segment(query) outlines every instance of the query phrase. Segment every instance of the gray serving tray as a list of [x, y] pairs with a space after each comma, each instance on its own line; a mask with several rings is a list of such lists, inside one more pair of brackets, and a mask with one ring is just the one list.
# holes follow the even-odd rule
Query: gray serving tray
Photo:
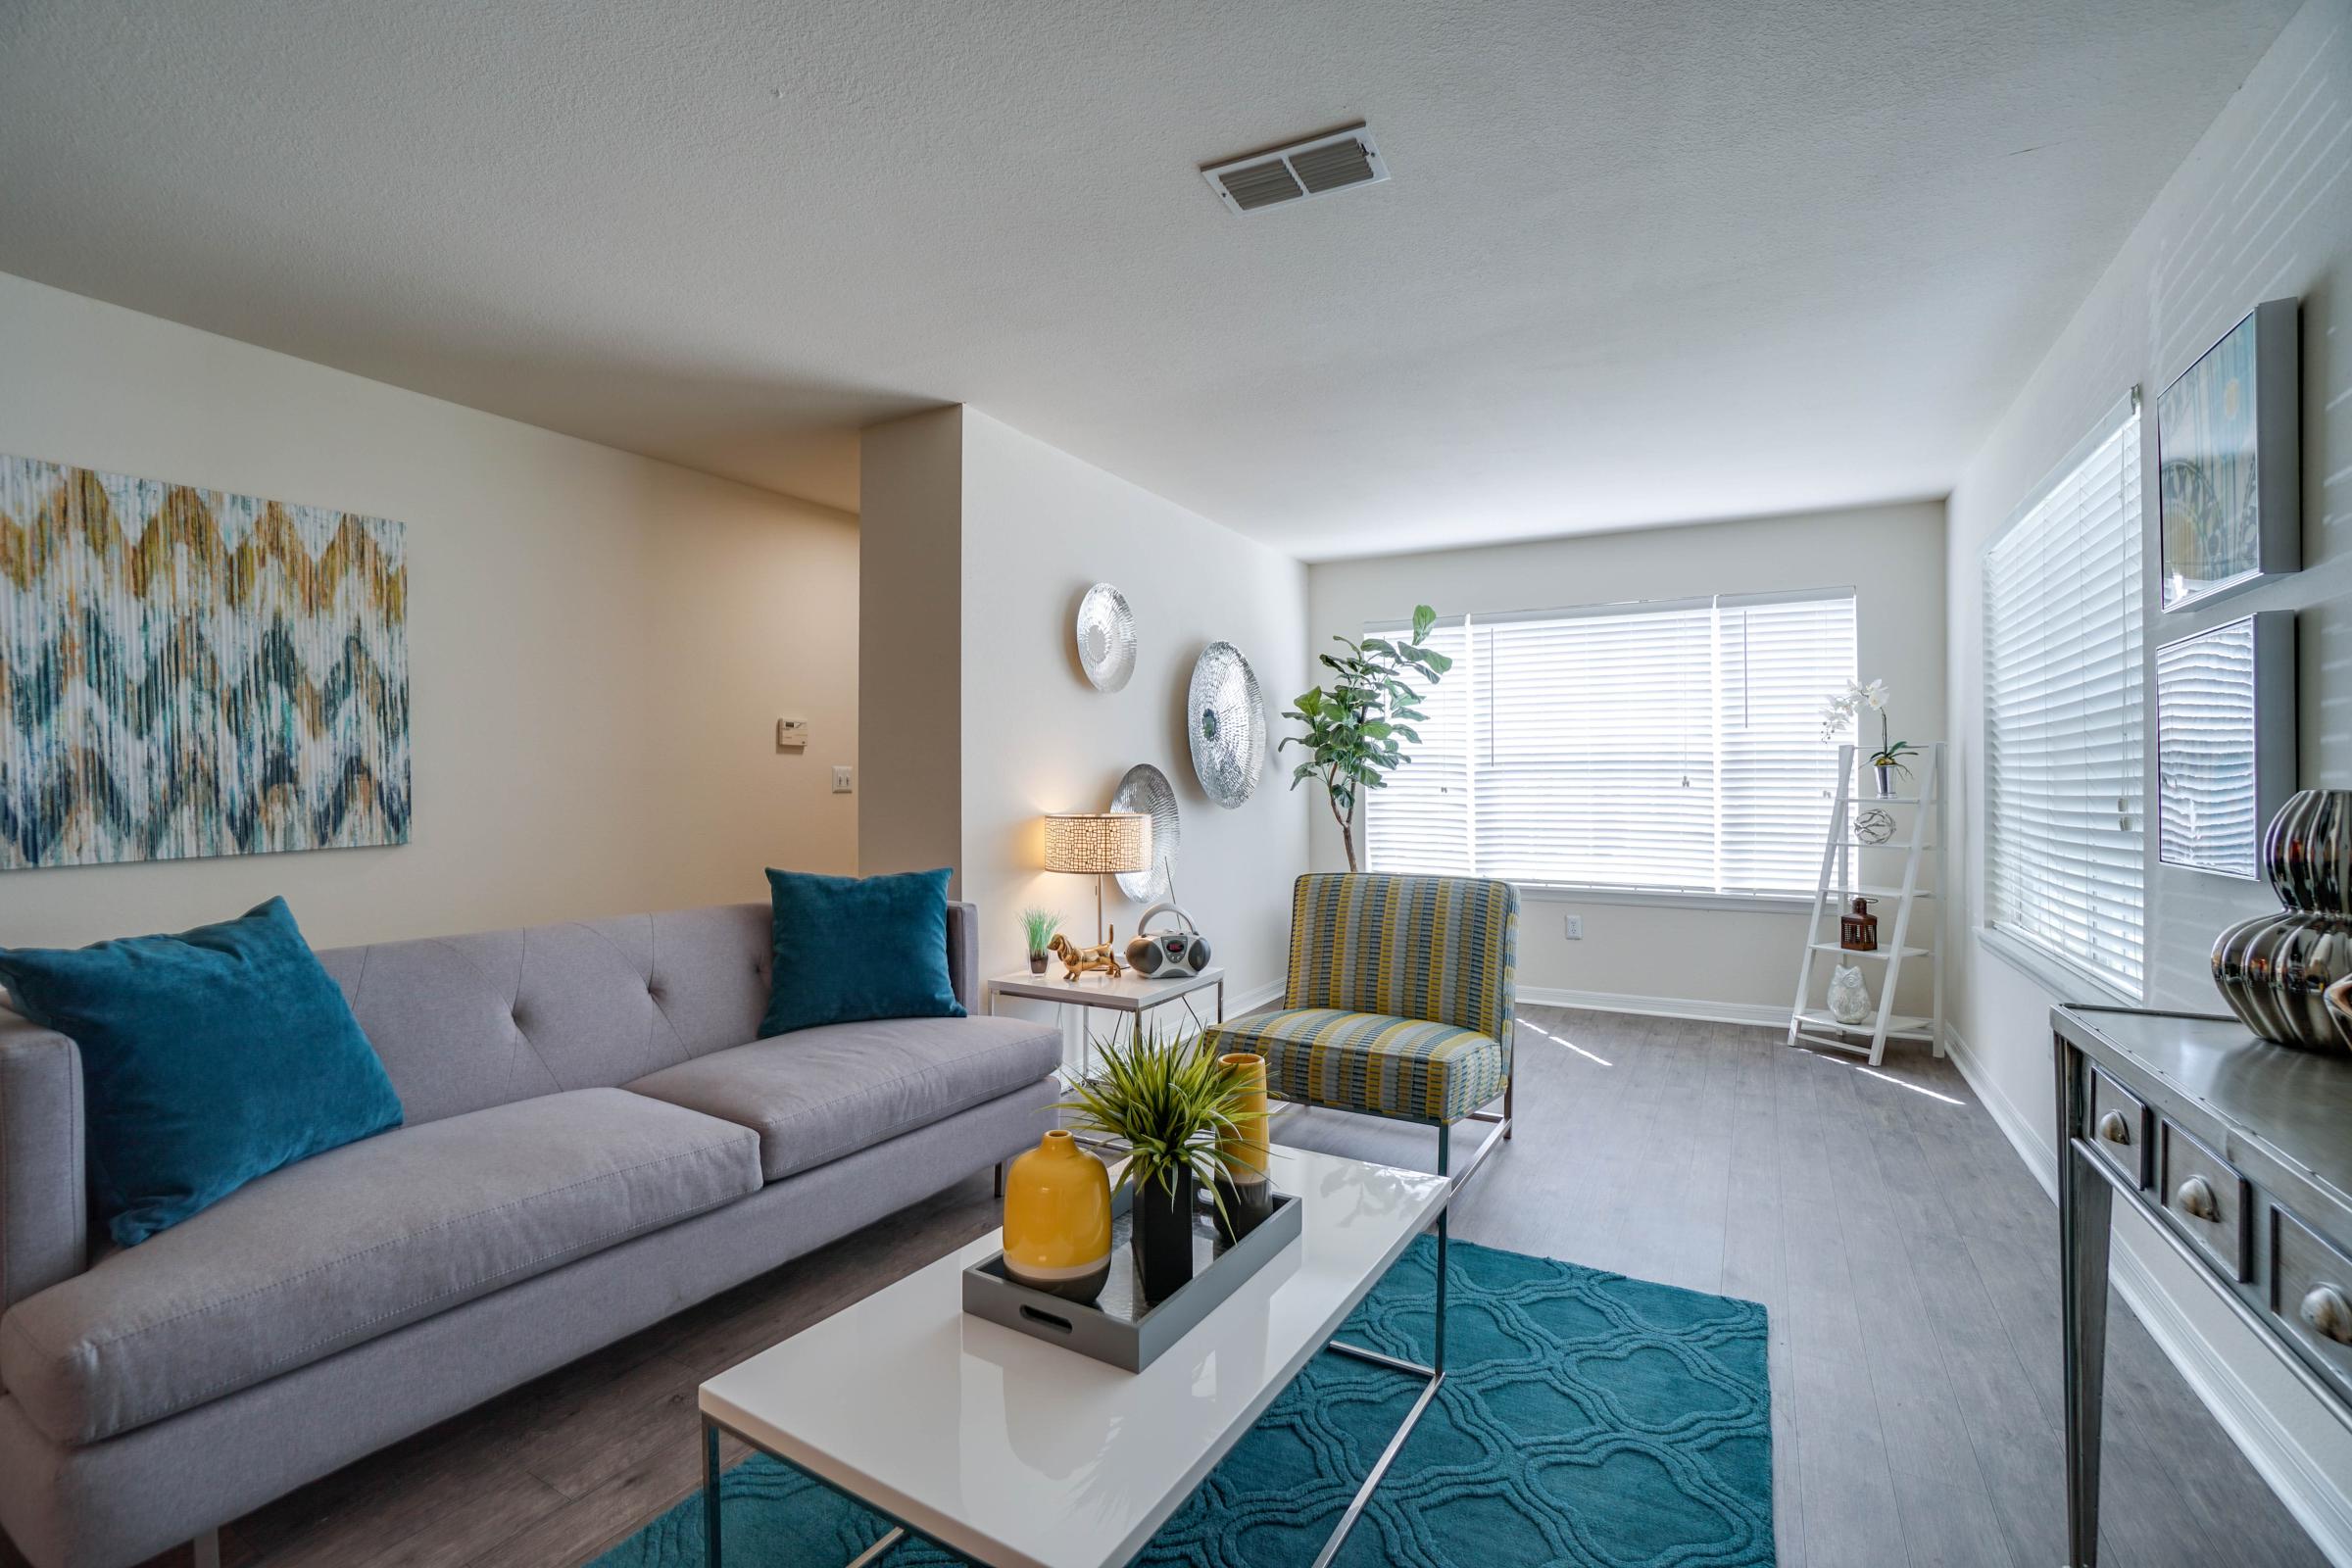
[[1194, 1221], [1195, 1275], [1190, 1282], [1156, 1304], [1144, 1303], [1131, 1254], [1130, 1194], [1122, 1187], [1114, 1198], [1111, 1270], [1098, 1300], [1084, 1304], [1020, 1285], [1004, 1273], [1002, 1250], [961, 1272], [963, 1311], [1132, 1372], [1143, 1370], [1184, 1337], [1262, 1266], [1300, 1241], [1304, 1206], [1298, 1198], [1274, 1190], [1268, 1215], [1246, 1236], [1228, 1247], [1217, 1237], [1212, 1208], [1197, 1206]]

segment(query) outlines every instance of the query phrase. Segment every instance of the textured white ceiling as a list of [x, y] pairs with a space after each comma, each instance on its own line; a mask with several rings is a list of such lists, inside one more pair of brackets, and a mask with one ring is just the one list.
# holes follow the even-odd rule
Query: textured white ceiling
[[[1217, 4], [679, 0], [6, 0], [0, 7], [0, 269], [595, 440], [854, 507], [857, 423], [959, 400], [1204, 514], [1309, 558], [1939, 494], [2169, 173], [2294, 8], [2292, 0], [1234, 0]], [[1221, 209], [1197, 166], [1365, 118], [1394, 172], [1387, 184], [1239, 220]]]

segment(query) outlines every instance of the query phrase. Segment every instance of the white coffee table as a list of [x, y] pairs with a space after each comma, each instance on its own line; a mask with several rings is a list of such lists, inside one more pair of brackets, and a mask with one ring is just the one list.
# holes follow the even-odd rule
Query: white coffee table
[[[723, 1431], [866, 1503], [897, 1526], [854, 1561], [869, 1565], [909, 1532], [995, 1568], [1109, 1568], [1135, 1555], [1314, 1355], [1328, 1349], [1426, 1379], [1424, 1390], [1343, 1516], [1317, 1564], [1335, 1552], [1444, 1378], [1446, 1178], [1276, 1146], [1270, 1171], [1277, 1186], [1304, 1200], [1302, 1236], [1144, 1372], [1132, 1374], [961, 1312], [959, 1271], [1002, 1247], [994, 1232], [702, 1385], [708, 1568], [721, 1568], [718, 1442]], [[1439, 1221], [1435, 1364], [1425, 1366], [1332, 1341], [1332, 1335], [1419, 1233]]]

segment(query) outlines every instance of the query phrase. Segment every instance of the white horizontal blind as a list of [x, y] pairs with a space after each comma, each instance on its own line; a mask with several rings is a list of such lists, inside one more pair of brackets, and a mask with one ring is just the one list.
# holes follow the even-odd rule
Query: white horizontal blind
[[2135, 998], [2144, 995], [2144, 734], [2142, 699], [2140, 454], [2136, 400], [2129, 400], [2103, 421], [1984, 553], [1986, 810], [1985, 850], [1986, 916], [1989, 925]]
[[1472, 752], [1477, 767], [1477, 865], [1479, 874], [1515, 881], [1690, 889], [1711, 887], [1714, 851], [1714, 775], [1711, 759], [1711, 609], [1704, 600], [1684, 604], [1474, 624], [1479, 676], [1474, 699], [1482, 723]]
[[[1822, 703], [1854, 675], [1854, 614], [1850, 589], [1791, 595], [1731, 597], [1497, 616], [1468, 616], [1461, 660], [1424, 705], [1434, 719], [1386, 789], [1366, 796], [1368, 867], [1386, 871], [1465, 870], [1528, 884], [1718, 893], [1802, 892], [1813, 886], [1836, 770], [1836, 748], [1819, 739]], [[1441, 652], [1455, 652], [1442, 637], [1465, 634], [1452, 620], [1432, 636]]]
[[[1838, 745], [1821, 741], [1821, 715], [1826, 700], [1856, 676], [1855, 600], [1848, 594], [1833, 597], [1724, 599], [1718, 605], [1721, 682], [1718, 693], [1722, 848], [1718, 885], [1723, 891], [1765, 892], [1814, 888], [1820, 873], [1822, 844], [1838, 780]], [[1854, 737], [1868, 750], [1878, 746], [1876, 733]]]
[[1418, 745], [1407, 743], [1413, 760], [1387, 774], [1384, 788], [1368, 793], [1364, 812], [1367, 863], [1393, 872], [1459, 875], [1471, 872], [1471, 798], [1469, 786], [1470, 689], [1476, 675], [1467, 660], [1469, 639], [1463, 617], [1454, 616], [1436, 625], [1424, 642], [1430, 649], [1454, 661], [1453, 667], [1416, 704], [1428, 717], [1410, 725], [1420, 736]]

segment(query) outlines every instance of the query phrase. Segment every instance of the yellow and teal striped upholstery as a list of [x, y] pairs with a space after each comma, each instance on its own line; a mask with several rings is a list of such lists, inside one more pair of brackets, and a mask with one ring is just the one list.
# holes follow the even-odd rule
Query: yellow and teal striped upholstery
[[1500, 1095], [1510, 1082], [1515, 953], [1519, 907], [1517, 889], [1502, 881], [1452, 877], [1325, 873], [1300, 876], [1295, 888], [1288, 985], [1282, 1010], [1236, 1019], [1211, 1031], [1221, 1051], [1254, 1051], [1267, 1059], [1269, 1094], [1298, 1102], [1423, 1120], [1455, 1122]]
[[1320, 1007], [1439, 1021], [1507, 1041], [1511, 1030], [1518, 906], [1517, 890], [1507, 882], [1458, 877], [1312, 872], [1298, 878], [1295, 888], [1286, 1008]]
[[1298, 1008], [1250, 1015], [1215, 1027], [1217, 1050], [1253, 1052], [1267, 1059], [1268, 1093], [1276, 1100], [1427, 1121], [1453, 1123], [1500, 1096], [1506, 1079], [1503, 1051], [1496, 1038], [1442, 1022], [1325, 1008]]

